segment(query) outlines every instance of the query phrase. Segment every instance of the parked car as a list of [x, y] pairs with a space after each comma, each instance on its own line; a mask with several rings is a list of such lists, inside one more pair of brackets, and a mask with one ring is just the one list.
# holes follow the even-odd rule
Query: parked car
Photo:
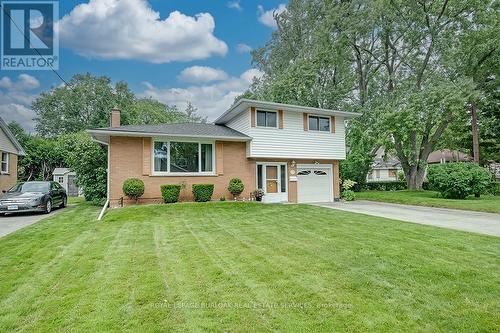
[[65, 190], [59, 183], [51, 181], [32, 181], [28, 182], [22, 182], [17, 184], [7, 191], [3, 191], [3, 193], [0, 197], [0, 214], [19, 212], [39, 212], [50, 213], [54, 207], [65, 207], [67, 203], [67, 195]]

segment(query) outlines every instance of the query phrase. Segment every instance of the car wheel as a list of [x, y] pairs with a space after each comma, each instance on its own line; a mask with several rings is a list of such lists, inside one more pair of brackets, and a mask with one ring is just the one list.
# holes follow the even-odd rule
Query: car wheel
[[49, 214], [52, 210], [52, 203], [51, 199], [49, 199], [46, 204], [45, 211], [46, 214]]
[[65, 196], [63, 196], [63, 199], [60, 206], [58, 207], [62, 208], [66, 207], [67, 203], [67, 197]]

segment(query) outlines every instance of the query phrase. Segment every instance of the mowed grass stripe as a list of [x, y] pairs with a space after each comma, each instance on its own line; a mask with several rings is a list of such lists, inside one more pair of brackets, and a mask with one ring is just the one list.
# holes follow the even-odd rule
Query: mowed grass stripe
[[[102, 223], [94, 222], [98, 209], [82, 205], [0, 240], [0, 268], [7, 273], [0, 281], [0, 304], [15, 305], [0, 308], [0, 331], [124, 331], [335, 331], [496, 331], [499, 327], [499, 301], [500, 285], [496, 278], [500, 269], [500, 240], [496, 238], [301, 205], [265, 205], [253, 203], [205, 203], [130, 207], [109, 212]], [[261, 304], [255, 308], [224, 307], [224, 304]], [[307, 304], [304, 308], [282, 306], [288, 303]]]

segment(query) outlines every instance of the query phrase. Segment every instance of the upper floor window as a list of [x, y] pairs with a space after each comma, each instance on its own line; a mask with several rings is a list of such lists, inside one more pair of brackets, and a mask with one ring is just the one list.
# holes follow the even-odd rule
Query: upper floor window
[[308, 119], [309, 124], [309, 130], [330, 132], [330, 117], [312, 116], [310, 115]]
[[264, 127], [272, 127], [276, 128], [277, 126], [277, 112], [273, 111], [257, 111], [257, 126]]
[[1, 155], [1, 173], [8, 173], [9, 171], [9, 154], [5, 152], [2, 152]]
[[186, 142], [172, 141], [155, 141], [153, 147], [153, 162], [154, 172], [161, 173], [211, 173], [214, 169], [213, 143]]

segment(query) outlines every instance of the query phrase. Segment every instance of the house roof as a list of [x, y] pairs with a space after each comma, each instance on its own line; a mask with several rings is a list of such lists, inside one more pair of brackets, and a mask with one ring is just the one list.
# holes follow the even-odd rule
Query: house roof
[[201, 123], [172, 123], [170, 124], [144, 125], [128, 125], [117, 127], [111, 127], [92, 129], [88, 130], [87, 132], [95, 136], [105, 136], [109, 137], [110, 135], [121, 136], [163, 136], [186, 137], [191, 137], [213, 139], [220, 139], [236, 141], [249, 141], [251, 138], [244, 134], [228, 127], [220, 125]]
[[293, 112], [322, 114], [323, 115], [340, 116], [346, 118], [352, 118], [360, 116], [362, 114], [357, 113], [318, 108], [287, 104], [245, 99], [240, 99], [225, 112], [214, 121], [215, 124], [224, 124], [242, 112], [249, 109], [250, 107], [254, 107], [263, 109], [284, 110]]
[[4, 120], [0, 117], [0, 127], [16, 149], [17, 150], [16, 152], [12, 151], [9, 151], [9, 153], [14, 153], [20, 156], [25, 156], [25, 152], [23, 148], [10, 130]]
[[427, 161], [430, 164], [432, 164], [444, 162], [464, 162], [471, 161], [472, 157], [464, 153], [457, 151], [453, 151], [449, 149], [441, 149], [443, 150], [438, 150], [433, 152], [429, 154]]
[[55, 168], [52, 173], [54, 175], [64, 175], [68, 173], [73, 172], [68, 168]]

